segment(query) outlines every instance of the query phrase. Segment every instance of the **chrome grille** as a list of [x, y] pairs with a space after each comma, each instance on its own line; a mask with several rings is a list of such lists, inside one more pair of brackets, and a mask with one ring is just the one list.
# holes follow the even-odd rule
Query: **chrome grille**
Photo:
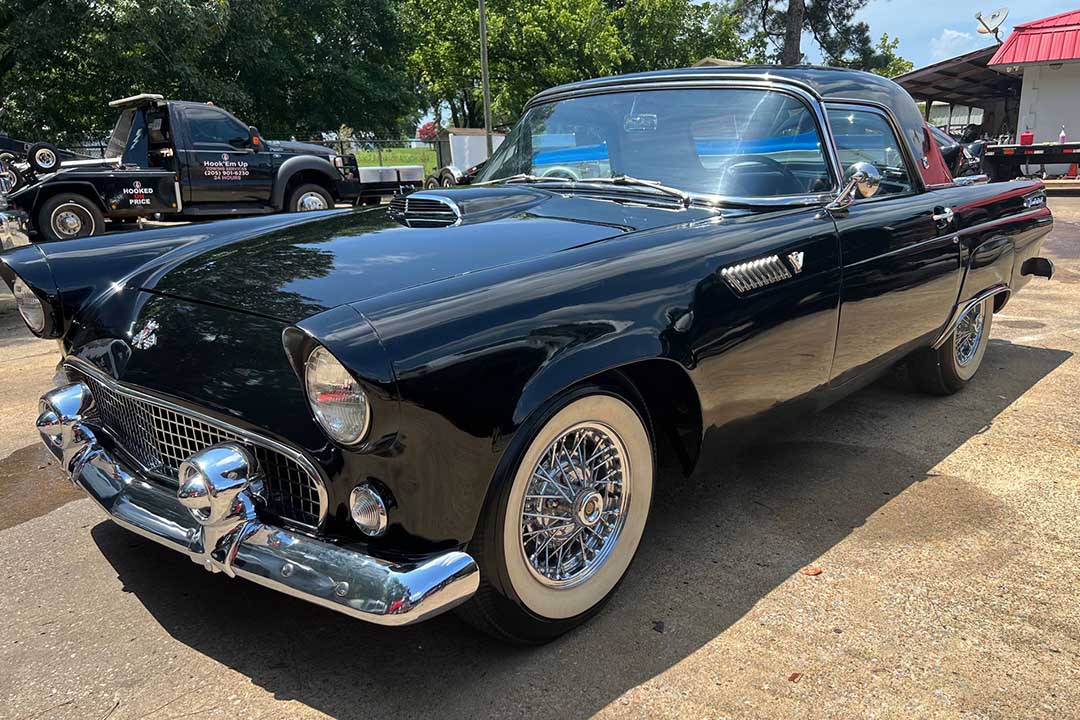
[[442, 198], [419, 196], [414, 194], [406, 196], [399, 195], [392, 198], [388, 211], [392, 217], [410, 227], [441, 227], [455, 224], [460, 218], [457, 208], [448, 200]]
[[95, 400], [95, 420], [108, 431], [121, 447], [148, 472], [177, 483], [180, 464], [191, 455], [211, 445], [231, 441], [243, 444], [252, 451], [264, 475], [267, 494], [268, 510], [279, 517], [313, 528], [318, 526], [322, 513], [322, 498], [320, 481], [294, 458], [278, 450], [261, 445], [242, 435], [166, 405], [129, 394], [80, 369], [69, 368], [88, 385]]

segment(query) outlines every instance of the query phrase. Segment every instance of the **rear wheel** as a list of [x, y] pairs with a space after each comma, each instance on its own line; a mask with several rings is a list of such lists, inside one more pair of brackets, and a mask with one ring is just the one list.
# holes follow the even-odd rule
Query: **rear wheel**
[[646, 423], [620, 388], [585, 384], [563, 394], [521, 432], [524, 439], [513, 452], [514, 461], [502, 468], [470, 549], [480, 566], [481, 586], [476, 595], [457, 611], [466, 621], [485, 632], [511, 642], [534, 644], [550, 641], [595, 615], [612, 596], [638, 549], [651, 503], [654, 467], [653, 447]]
[[440, 181], [439, 176], [435, 175], [428, 175], [424, 182], [424, 189], [435, 189], [440, 187]]
[[73, 193], [61, 193], [46, 200], [38, 211], [36, 228], [41, 237], [48, 241], [67, 240], [99, 234], [105, 232], [105, 224], [102, 212], [94, 202], [85, 196]]
[[448, 171], [443, 171], [441, 178], [441, 186], [444, 188], [451, 188], [456, 187], [457, 183], [456, 179], [452, 173]]
[[915, 354], [909, 362], [909, 372], [913, 382], [919, 389], [933, 394], [946, 395], [953, 394], [965, 386], [975, 375], [980, 367], [989, 341], [995, 298], [989, 297], [966, 309], [958, 320], [952, 335], [936, 350], [928, 348]]
[[288, 207], [288, 212], [306, 212], [333, 209], [334, 205], [333, 199], [328, 191], [320, 185], [309, 183], [297, 187], [290, 196]]

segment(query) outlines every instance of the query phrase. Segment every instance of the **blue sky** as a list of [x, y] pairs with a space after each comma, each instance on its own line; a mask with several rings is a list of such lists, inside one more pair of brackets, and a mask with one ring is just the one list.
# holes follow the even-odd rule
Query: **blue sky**
[[[987, 15], [1007, 3], [1010, 13], [1003, 26], [1002, 39], [1014, 25], [1080, 8], [1080, 0], [1013, 0], [1012, 4], [1005, 0], [942, 0], [934, 3], [909, 0], [871, 0], [857, 18], [868, 23], [872, 37], [877, 38], [884, 32], [900, 39], [899, 53], [919, 67], [983, 47], [994, 42], [990, 36], [977, 34], [978, 22], [974, 16], [977, 11]], [[811, 61], [820, 61], [820, 54], [812, 42], [804, 41], [804, 51]]]

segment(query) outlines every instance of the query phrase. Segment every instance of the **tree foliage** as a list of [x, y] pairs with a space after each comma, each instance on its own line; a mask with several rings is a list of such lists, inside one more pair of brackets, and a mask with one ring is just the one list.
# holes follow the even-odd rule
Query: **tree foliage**
[[61, 140], [106, 134], [116, 117], [106, 101], [141, 92], [157, 92], [173, 98], [216, 102], [270, 135], [304, 133], [347, 125], [384, 133], [398, 128], [418, 105], [413, 86], [403, 68], [408, 47], [392, 0], [95, 0], [7, 0], [0, 15], [0, 127], [13, 134]]
[[[739, 22], [724, 5], [688, 0], [489, 0], [487, 4], [493, 113], [495, 124], [511, 123], [529, 97], [546, 87], [609, 74], [689, 66], [706, 55], [739, 60], [747, 55], [748, 44], [739, 36]], [[449, 110], [453, 126], [482, 126], [477, 3], [440, 0], [407, 0], [406, 25], [415, 45], [409, 60], [424, 92], [427, 104], [438, 112], [445, 105]]]

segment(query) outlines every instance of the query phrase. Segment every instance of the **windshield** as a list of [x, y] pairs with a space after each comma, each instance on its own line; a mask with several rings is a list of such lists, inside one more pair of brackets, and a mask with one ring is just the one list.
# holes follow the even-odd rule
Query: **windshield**
[[825, 192], [833, 186], [824, 154], [821, 135], [810, 109], [794, 97], [777, 91], [728, 88], [696, 88], [619, 92], [572, 98], [529, 108], [475, 182], [489, 182], [521, 175], [578, 180], [627, 176], [652, 181], [697, 194], [743, 197], [770, 197]]

